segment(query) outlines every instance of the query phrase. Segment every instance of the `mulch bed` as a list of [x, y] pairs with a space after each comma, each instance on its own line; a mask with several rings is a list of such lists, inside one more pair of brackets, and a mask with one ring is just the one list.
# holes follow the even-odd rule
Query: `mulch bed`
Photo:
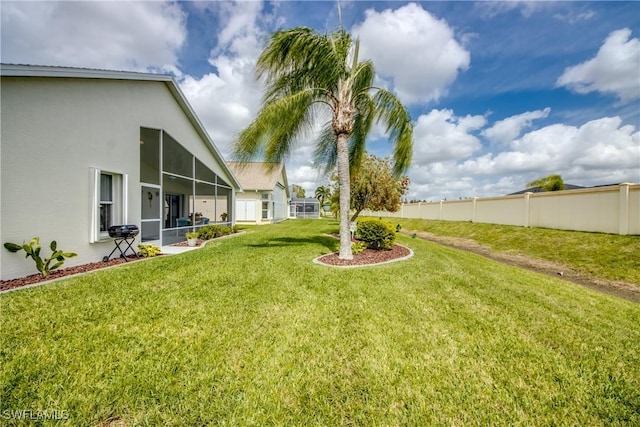
[[[52, 280], [72, 275], [91, 271], [124, 263], [126, 262], [124, 258], [115, 258], [105, 262], [101, 261], [55, 270], [46, 277], [42, 277], [39, 273], [24, 277], [10, 280], [0, 280], [0, 292], [29, 285]], [[127, 257], [130, 260], [138, 260], [135, 256], [131, 255]]]
[[411, 251], [407, 248], [395, 244], [391, 250], [378, 250], [368, 249], [358, 254], [354, 254], [352, 260], [348, 260], [340, 259], [338, 253], [334, 253], [323, 256], [317, 259], [318, 262], [329, 265], [336, 266], [363, 266], [377, 264], [394, 260], [408, 256]]
[[[362, 266], [373, 265], [391, 261], [405, 257], [411, 254], [410, 249], [399, 245], [395, 245], [389, 250], [380, 250], [366, 249], [362, 252], [358, 254], [353, 254], [353, 260], [348, 260], [340, 259], [338, 253], [332, 253], [319, 257], [316, 261], [323, 264], [335, 266]], [[330, 235], [338, 239], [340, 238], [339, 233], [330, 233]], [[352, 238], [352, 242], [357, 242], [359, 241], [356, 237]]]

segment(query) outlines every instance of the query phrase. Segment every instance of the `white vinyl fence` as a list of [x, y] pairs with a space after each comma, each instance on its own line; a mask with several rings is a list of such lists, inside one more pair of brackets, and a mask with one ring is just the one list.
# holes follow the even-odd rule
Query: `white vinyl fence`
[[384, 211], [379, 212], [363, 211], [360, 216], [386, 217], [456, 221], [466, 221], [532, 227], [537, 227], [627, 235], [640, 235], [640, 184], [624, 183], [619, 185], [553, 192], [531, 193], [497, 197], [477, 198], [462, 200], [403, 204], [398, 212], [392, 213]]

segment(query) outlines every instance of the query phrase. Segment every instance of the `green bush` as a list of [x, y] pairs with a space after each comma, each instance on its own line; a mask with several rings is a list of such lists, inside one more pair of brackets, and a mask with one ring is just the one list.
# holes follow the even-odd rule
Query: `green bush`
[[377, 219], [363, 219], [358, 222], [357, 233], [358, 238], [366, 244], [368, 248], [379, 250], [388, 250], [392, 248], [395, 241], [396, 235], [395, 227], [390, 223], [386, 221]]
[[140, 243], [142, 244], [138, 244], [139, 254], [144, 257], [153, 257], [160, 254], [161, 253], [161, 249], [156, 245], [151, 243], [149, 244], [144, 244]]
[[232, 227], [212, 224], [203, 227], [198, 230], [198, 237], [204, 240], [208, 240], [230, 234], [234, 233], [236, 231]]

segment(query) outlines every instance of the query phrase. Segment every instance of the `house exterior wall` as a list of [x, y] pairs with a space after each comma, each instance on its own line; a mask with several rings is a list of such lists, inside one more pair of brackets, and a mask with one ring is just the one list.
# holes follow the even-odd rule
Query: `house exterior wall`
[[284, 220], [288, 218], [288, 201], [286, 191], [284, 185], [276, 185], [273, 194], [273, 222], [279, 222]]
[[[219, 164], [164, 82], [151, 81], [74, 78], [2, 77], [0, 162], [2, 178], [0, 192], [0, 241], [19, 243], [40, 236], [44, 254], [48, 254], [48, 243], [55, 239], [62, 250], [78, 252], [78, 257], [66, 260], [65, 266], [69, 266], [98, 261], [115, 247], [111, 239], [90, 244], [91, 214], [91, 167], [127, 176], [127, 196], [124, 223], [140, 225], [141, 214], [140, 185], [140, 127], [163, 129], [212, 170], [231, 184], [231, 179]], [[34, 272], [34, 264], [23, 255], [10, 253], [3, 248], [0, 252], [0, 278], [5, 279], [22, 276]]]
[[[274, 223], [282, 221], [288, 218], [288, 201], [283, 168], [281, 173], [273, 189], [265, 190], [246, 190], [236, 195], [236, 205], [237, 221], [241, 223], [262, 225]], [[263, 194], [269, 194], [269, 218], [266, 219], [262, 218], [262, 204], [265, 200], [262, 198]]]
[[397, 213], [362, 211], [361, 216], [374, 216], [396, 218], [415, 218], [435, 220], [468, 221], [530, 227], [536, 227], [616, 234], [640, 235], [640, 184], [627, 183], [612, 186], [553, 192], [529, 193], [499, 197], [479, 198], [457, 201], [445, 201], [429, 203], [403, 204]]

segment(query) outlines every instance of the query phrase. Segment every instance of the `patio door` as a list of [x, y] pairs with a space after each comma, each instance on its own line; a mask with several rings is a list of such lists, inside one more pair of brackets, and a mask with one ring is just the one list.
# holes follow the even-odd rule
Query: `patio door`
[[160, 186], [144, 184], [141, 187], [141, 241], [145, 243], [152, 243], [161, 246], [161, 225], [163, 206]]

